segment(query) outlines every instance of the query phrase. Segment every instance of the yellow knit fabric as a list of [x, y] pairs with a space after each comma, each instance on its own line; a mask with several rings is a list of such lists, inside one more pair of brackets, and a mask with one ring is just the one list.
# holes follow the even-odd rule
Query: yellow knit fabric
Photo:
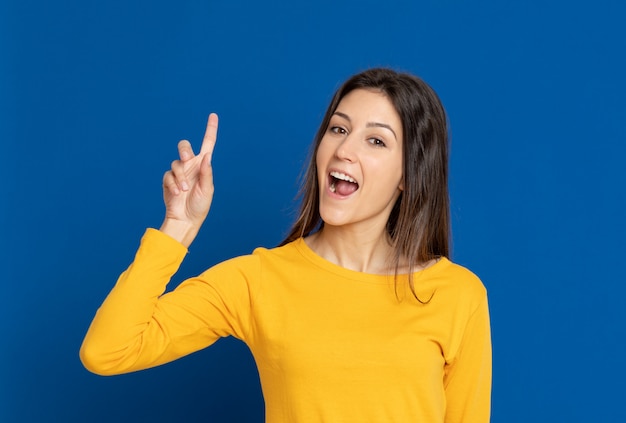
[[329, 262], [314, 253], [302, 239], [276, 249], [256, 249], [253, 254], [226, 261], [183, 283], [173, 291], [163, 295], [166, 286], [185, 256], [186, 248], [157, 230], [147, 229], [132, 265], [124, 272], [96, 315], [81, 347], [81, 358], [88, 369], [102, 375], [118, 374], [156, 366], [209, 346], [219, 338], [231, 335], [243, 340], [249, 347], [257, 363], [264, 395], [267, 423], [329, 422], [371, 422], [480, 423], [489, 421], [491, 378], [491, 344], [486, 291], [476, 275], [444, 258], [425, 270], [415, 273], [414, 280], [421, 299], [433, 298], [428, 304], [421, 304], [413, 298], [402, 276], [395, 285], [392, 277], [351, 271]]

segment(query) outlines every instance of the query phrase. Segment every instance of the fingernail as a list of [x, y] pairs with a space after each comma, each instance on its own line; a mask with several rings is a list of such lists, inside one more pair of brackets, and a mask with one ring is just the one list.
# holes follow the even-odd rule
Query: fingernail
[[182, 182], [181, 186], [182, 186], [183, 191], [187, 191], [189, 188], [187, 182]]

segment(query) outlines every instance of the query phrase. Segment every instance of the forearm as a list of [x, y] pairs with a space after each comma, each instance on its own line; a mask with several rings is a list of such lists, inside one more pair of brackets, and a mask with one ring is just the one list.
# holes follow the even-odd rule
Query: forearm
[[[186, 252], [186, 248], [172, 240], [161, 238], [159, 243], [145, 242], [146, 238], [155, 237], [149, 230], [144, 238], [133, 263], [119, 278], [115, 286], [98, 311], [87, 333], [80, 351], [81, 359], [86, 368], [95, 373], [106, 375], [128, 372], [147, 367], [156, 360], [166, 346], [167, 333], [159, 333], [159, 325], [154, 319], [154, 314], [159, 298], [165, 290], [168, 282], [179, 266]], [[150, 345], [144, 344], [150, 338]]]

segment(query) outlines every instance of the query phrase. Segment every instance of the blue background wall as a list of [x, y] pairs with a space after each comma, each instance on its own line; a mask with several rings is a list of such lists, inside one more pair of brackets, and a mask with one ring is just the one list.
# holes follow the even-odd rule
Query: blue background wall
[[626, 316], [623, 261], [626, 117], [625, 10], [620, 1], [374, 1], [366, 0], [342, 2], [138, 1], [122, 2], [6, 0], [0, 4], [1, 269], [0, 324], [0, 422], [55, 421], [188, 421], [262, 421], [263, 404], [253, 360], [244, 345], [229, 338], [206, 350], [154, 370], [106, 379], [83, 370], [77, 352], [92, 315], [129, 261], [146, 226], [159, 226], [163, 214], [160, 180], [176, 153], [176, 142], [185, 137], [199, 145], [208, 113], [216, 110], [222, 119], [214, 161], [217, 192], [210, 216], [175, 282], [226, 258], [279, 242], [291, 221], [298, 176], [313, 134], [334, 89], [348, 76], [369, 66], [388, 65], [419, 74], [438, 91], [450, 116], [452, 133], [451, 190], [454, 225], [454, 259], [479, 274], [490, 292], [494, 351], [493, 422], [626, 422], [624, 400]]

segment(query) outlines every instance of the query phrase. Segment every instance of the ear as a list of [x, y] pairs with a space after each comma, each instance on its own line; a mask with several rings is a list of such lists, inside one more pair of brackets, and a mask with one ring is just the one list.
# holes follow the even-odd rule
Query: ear
[[400, 182], [399, 186], [398, 187], [399, 190], [402, 191], [404, 190], [404, 180], [403, 178]]

